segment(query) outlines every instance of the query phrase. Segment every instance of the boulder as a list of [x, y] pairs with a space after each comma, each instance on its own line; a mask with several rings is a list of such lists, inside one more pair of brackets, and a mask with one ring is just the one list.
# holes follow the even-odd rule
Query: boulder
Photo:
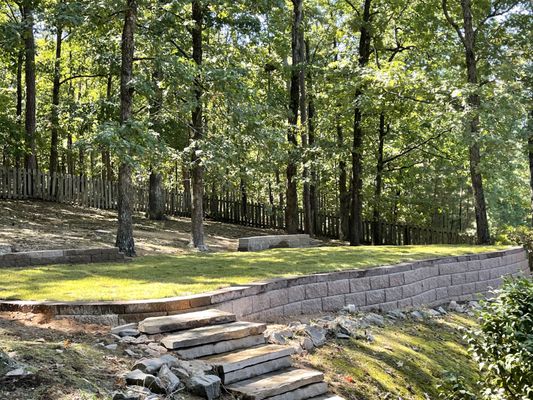
[[139, 370], [147, 374], [153, 374], [157, 373], [164, 363], [160, 358], [147, 358], [149, 359], [144, 359], [138, 362], [134, 365], [132, 369], [135, 370]]
[[193, 393], [203, 397], [209, 400], [212, 400], [220, 397], [221, 390], [221, 381], [219, 377], [214, 375], [205, 375], [203, 376], [195, 376], [191, 378], [188, 387]]
[[315, 347], [319, 347], [325, 344], [326, 342], [326, 333], [327, 333], [326, 329], [316, 325], [308, 325], [305, 330], [305, 331], [309, 337], [312, 341]]
[[158, 393], [163, 394], [167, 392], [160, 378], [150, 374], [147, 374], [138, 369], [134, 369], [125, 376], [126, 383], [130, 385], [144, 386], [154, 393]]
[[180, 380], [170, 369], [166, 364], [163, 364], [158, 373], [158, 377], [161, 381], [165, 389], [167, 394], [172, 393], [177, 390], [180, 384]]

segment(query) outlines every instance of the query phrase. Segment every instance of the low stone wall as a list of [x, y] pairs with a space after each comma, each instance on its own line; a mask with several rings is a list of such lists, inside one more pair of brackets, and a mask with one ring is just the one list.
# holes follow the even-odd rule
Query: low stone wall
[[290, 235], [273, 235], [259, 236], [240, 238], [239, 241], [238, 251], [257, 251], [275, 248], [293, 248], [310, 247], [311, 237], [307, 234], [292, 234]]
[[104, 323], [111, 325], [142, 320], [147, 317], [169, 315], [209, 308], [215, 308], [235, 313], [238, 317], [269, 322], [277, 317], [338, 310], [348, 304], [354, 304], [358, 309], [384, 311], [423, 306], [434, 306], [454, 300], [465, 301], [485, 295], [490, 288], [498, 288], [504, 276], [530, 275], [527, 253], [522, 247], [502, 251], [420, 261], [386, 266], [276, 279], [223, 289], [198, 295], [152, 300], [105, 302], [50, 302], [6, 301], [0, 302], [0, 311], [23, 311], [40, 312], [90, 322]]
[[42, 265], [55, 264], [65, 264], [86, 263], [114, 261], [124, 261], [124, 254], [119, 252], [117, 248], [93, 248], [91, 249], [77, 249], [55, 250], [30, 251], [26, 252], [17, 252], [4, 254], [0, 254], [0, 267], [21, 267]]

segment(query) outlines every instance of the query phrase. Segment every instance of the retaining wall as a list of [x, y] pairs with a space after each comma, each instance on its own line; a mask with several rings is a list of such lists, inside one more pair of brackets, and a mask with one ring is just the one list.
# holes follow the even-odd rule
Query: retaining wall
[[485, 295], [492, 288], [499, 288], [504, 276], [530, 275], [527, 253], [522, 247], [502, 251], [420, 261], [395, 265], [275, 279], [243, 286], [231, 287], [204, 294], [153, 300], [110, 302], [46, 302], [8, 301], [0, 302], [0, 311], [26, 311], [47, 313], [62, 317], [75, 318], [82, 321], [114, 325], [125, 322], [138, 321], [147, 317], [169, 315], [208, 308], [217, 308], [235, 313], [238, 317], [254, 320], [269, 321], [277, 317], [337, 310], [348, 304], [354, 304], [358, 309], [384, 311], [423, 306], [433, 306], [446, 303], [452, 300], [465, 301]]
[[124, 254], [119, 252], [118, 248], [94, 248], [90, 249], [80, 249], [50, 250], [19, 252], [0, 254], [0, 268], [5, 267], [21, 267], [54, 264], [65, 264], [86, 263], [110, 261], [124, 261]]

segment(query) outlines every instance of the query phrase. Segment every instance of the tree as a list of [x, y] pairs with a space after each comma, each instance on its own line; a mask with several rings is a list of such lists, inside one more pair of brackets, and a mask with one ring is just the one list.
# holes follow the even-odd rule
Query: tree
[[[132, 134], [132, 107], [134, 90], [133, 81], [133, 64], [135, 44], [134, 39], [134, 35], [137, 17], [137, 0], [127, 0], [124, 21], [121, 44], [122, 61], [121, 66], [120, 93], [120, 123], [123, 137], [126, 141]], [[118, 187], [118, 224], [116, 242], [116, 246], [127, 256], [135, 256], [135, 248], [133, 234], [133, 228], [131, 198], [131, 165], [129, 160], [122, 160], [119, 168]]]

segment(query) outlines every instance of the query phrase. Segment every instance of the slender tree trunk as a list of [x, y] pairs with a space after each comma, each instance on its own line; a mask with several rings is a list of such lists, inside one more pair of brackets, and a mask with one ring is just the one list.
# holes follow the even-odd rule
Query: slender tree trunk
[[62, 36], [63, 32], [61, 26], [56, 26], [56, 40], [55, 59], [53, 81], [51, 115], [51, 138], [50, 159], [49, 168], [51, 174], [57, 172], [58, 166], [58, 142], [59, 120], [60, 89], [61, 69]]
[[[346, 162], [342, 157], [339, 163], [339, 217], [340, 221], [339, 232], [339, 239], [345, 241], [349, 240], [350, 209], [350, 194], [347, 186], [348, 184]], [[341, 154], [344, 146], [344, 140], [342, 126], [337, 115], [336, 127], [337, 135], [337, 145]]]
[[[120, 88], [120, 122], [122, 126], [129, 124], [132, 117], [132, 106], [134, 90], [132, 81], [133, 75], [134, 41], [134, 37], [137, 15], [137, 0], [127, 0], [127, 7], [125, 13], [124, 25], [122, 34], [121, 47], [122, 56]], [[118, 191], [118, 225], [116, 241], [116, 246], [127, 256], [135, 256], [135, 250], [133, 234], [133, 228], [131, 198], [131, 166], [128, 162], [122, 161], [119, 168]]]
[[[310, 171], [309, 196], [310, 234], [315, 235], [317, 227], [316, 221], [317, 217], [317, 176], [315, 164], [311, 162]], [[308, 135], [309, 147], [313, 150], [315, 143], [315, 108], [314, 97], [312, 91], [312, 77], [310, 72], [308, 70], [308, 83], [311, 93], [308, 94]]]
[[[194, 143], [191, 161], [191, 174], [192, 204], [191, 221], [192, 225], [191, 240], [191, 246], [201, 251], [208, 250], [204, 243], [203, 208], [204, 182], [204, 169], [201, 158], [198, 154], [199, 146], [199, 142], [203, 137], [203, 107], [202, 103], [203, 91], [201, 84], [201, 75], [199, 71], [194, 82], [194, 91], [196, 104], [192, 112], [192, 133], [191, 137]], [[193, 59], [198, 69], [200, 70], [203, 60], [203, 45], [202, 41], [203, 23], [203, 7], [200, 0], [192, 0], [192, 16], [194, 23], [192, 30]]]
[[376, 170], [374, 194], [374, 199], [372, 219], [372, 223], [373, 227], [372, 232], [373, 235], [372, 240], [374, 245], [378, 245], [382, 244], [382, 239], [379, 227], [380, 221], [381, 198], [382, 190], [382, 177], [384, 165], [384, 159], [383, 155], [384, 147], [384, 142], [387, 131], [385, 125], [385, 115], [383, 111], [380, 114], [378, 146], [378, 153], [376, 166]]
[[[355, 97], [355, 102], [353, 132], [352, 157], [352, 178], [350, 228], [350, 245], [360, 245], [362, 233], [362, 167], [363, 149], [362, 111], [360, 103], [363, 92], [361, 86], [356, 90]], [[371, 15], [370, 11], [371, 5], [371, 0], [365, 0], [363, 10], [363, 19], [360, 30], [359, 53], [359, 67], [364, 68], [368, 63], [371, 52], [370, 44], [371, 40], [370, 27], [369, 27]]]
[[288, 161], [286, 172], [287, 183], [286, 194], [286, 214], [285, 216], [287, 233], [292, 234], [297, 233], [299, 225], [298, 216], [297, 179], [296, 147], [298, 146], [297, 139], [297, 129], [300, 94], [299, 80], [300, 76], [299, 71], [301, 59], [301, 38], [300, 31], [303, 15], [303, 0], [292, 0], [293, 6], [292, 39], [291, 43], [292, 53], [292, 62], [290, 86], [290, 96], [289, 107], [290, 113], [288, 121], [289, 125], [287, 136], [289, 147]]
[[530, 110], [529, 114], [528, 125], [529, 134], [528, 139], [528, 154], [530, 174], [530, 179], [531, 201], [531, 224], [533, 227], [533, 110]]
[[37, 169], [36, 146], [36, 87], [35, 64], [35, 48], [34, 31], [33, 0], [25, 0], [22, 7], [23, 11], [24, 28], [25, 64], [26, 99], [25, 116], [25, 128], [27, 152], [25, 156], [25, 167], [28, 169]]
[[[301, 66], [299, 72], [300, 97], [299, 101], [301, 133], [301, 145], [304, 152], [309, 149], [309, 140], [308, 131], [309, 127], [306, 80], [306, 75], [307, 53], [303, 30], [301, 29], [299, 33], [300, 35], [300, 56]], [[307, 164], [308, 160], [308, 156], [305, 156], [303, 160], [303, 170], [302, 174], [303, 182], [303, 202], [304, 232], [313, 236], [314, 234], [312, 223], [311, 206], [310, 185], [309, 181], [310, 177], [310, 173]]]
[[[111, 157], [109, 149], [106, 145], [102, 151], [102, 157], [104, 176], [104, 180], [110, 181], [114, 181], [114, 173], [111, 161]], [[106, 100], [107, 102], [105, 110], [105, 119], [109, 121], [112, 119], [112, 110], [110, 105], [112, 100], [112, 95], [113, 77], [111, 67], [107, 78], [106, 93]]]
[[[22, 125], [22, 118], [23, 98], [23, 94], [22, 75], [24, 59], [24, 49], [20, 49], [18, 53], [17, 60], [16, 85], [16, 96], [17, 100], [16, 105], [16, 116], [17, 124]], [[15, 152], [15, 167], [20, 169], [20, 149], [16, 147]]]
[[[490, 237], [485, 198], [484, 193], [482, 176], [480, 170], [480, 148], [478, 139], [479, 135], [479, 119], [480, 97], [478, 93], [471, 93], [468, 98], [468, 103], [471, 113], [469, 124], [467, 128], [471, 143], [469, 149], [470, 173], [472, 186], [474, 194], [474, 201], [476, 217], [477, 238], [478, 244], [485, 244], [490, 242]], [[471, 0], [461, 0], [461, 4], [463, 16], [464, 41], [468, 83], [477, 86], [478, 82], [477, 61], [475, 51], [475, 35], [472, 21]]]
[[[162, 174], [159, 170], [157, 165], [152, 165], [149, 180], [149, 197], [148, 218], [152, 220], [165, 220], [164, 203], [164, 195]], [[161, 135], [161, 128], [160, 115], [163, 104], [163, 92], [159, 85], [162, 78], [162, 72], [160, 66], [157, 61], [154, 67], [152, 80], [154, 89], [154, 95], [150, 103], [150, 118], [152, 122], [152, 128]]]

